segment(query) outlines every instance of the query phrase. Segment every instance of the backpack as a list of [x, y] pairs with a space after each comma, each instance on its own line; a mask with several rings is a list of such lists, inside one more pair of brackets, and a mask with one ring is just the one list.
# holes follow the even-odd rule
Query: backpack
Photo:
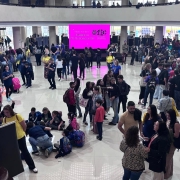
[[155, 92], [156, 84], [156, 79], [151, 77], [148, 82], [147, 85], [150, 91], [151, 92]]
[[74, 143], [76, 147], [83, 147], [85, 143], [85, 133], [83, 131], [79, 130], [77, 130], [76, 132], [75, 130], [74, 139]]
[[68, 138], [66, 137], [64, 137], [63, 140], [63, 149], [65, 153], [67, 153], [71, 152], [72, 148], [71, 144]]
[[128, 88], [127, 95], [128, 95], [131, 89], [131, 86], [130, 85], [126, 83]]
[[12, 78], [13, 88], [15, 90], [19, 90], [21, 86], [20, 81], [17, 77], [13, 77], [15, 78]]
[[68, 97], [69, 93], [69, 89], [67, 89], [64, 94], [63, 97], [63, 102], [66, 102], [64, 103], [69, 104], [69, 95]]

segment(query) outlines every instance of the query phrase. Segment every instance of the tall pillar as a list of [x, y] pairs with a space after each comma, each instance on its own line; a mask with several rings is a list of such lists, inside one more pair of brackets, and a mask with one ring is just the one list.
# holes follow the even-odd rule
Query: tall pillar
[[16, 4], [20, 3], [17, 1], [19, 0], [9, 0], [9, 3]]
[[21, 39], [21, 44], [22, 46], [20, 47], [24, 47], [24, 45], [27, 35], [26, 28], [24, 27], [20, 27]]
[[123, 45], [126, 40], [127, 42], [127, 26], [121, 26], [121, 30], [120, 39], [120, 53], [124, 52], [122, 50], [122, 45]]
[[121, 3], [122, 6], [126, 6], [129, 5], [129, 0], [122, 0]]
[[52, 44], [56, 44], [55, 45], [57, 44], [56, 35], [56, 27], [54, 26], [49, 26], [49, 46], [51, 47]]
[[163, 26], [156, 26], [155, 32], [155, 36], [154, 43], [158, 42], [159, 43], [161, 44], [163, 40]]
[[14, 49], [17, 49], [21, 47], [21, 32], [20, 27], [15, 27], [11, 28], [13, 29], [13, 35]]
[[35, 34], [39, 34], [37, 35], [42, 36], [42, 33], [41, 26], [32, 26], [32, 33]]
[[85, 0], [84, 3], [85, 1], [85, 6], [92, 6], [92, 0]]

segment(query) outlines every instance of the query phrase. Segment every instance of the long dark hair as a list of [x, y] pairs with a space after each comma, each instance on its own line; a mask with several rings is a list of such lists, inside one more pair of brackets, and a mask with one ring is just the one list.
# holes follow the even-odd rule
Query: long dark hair
[[86, 83], [86, 89], [90, 90], [91, 88], [90, 89], [91, 82], [89, 81], [87, 82]]
[[76, 85], [74, 89], [75, 92], [77, 92], [80, 86], [80, 79], [78, 77], [76, 80]]
[[149, 107], [151, 110], [151, 114], [147, 113], [146, 114], [144, 120], [144, 124], [150, 117], [151, 116], [153, 121], [156, 122], [159, 118], [157, 111], [157, 109], [155, 105], [150, 105]]
[[165, 122], [161, 120], [157, 121], [159, 122], [159, 129], [157, 130], [158, 136], [169, 136], [169, 131]]
[[156, 78], [157, 74], [156, 70], [152, 70], [150, 75], [151, 77], [152, 78]]
[[15, 113], [10, 105], [6, 105], [5, 107], [4, 105], [3, 112], [5, 110], [9, 111], [10, 115], [13, 116], [17, 114]]
[[129, 128], [126, 133], [125, 138], [127, 140], [125, 140], [128, 147], [137, 147], [137, 146], [139, 142], [139, 134], [138, 136], [139, 131], [137, 126], [133, 126]]
[[171, 109], [166, 112], [169, 114], [170, 118], [170, 128], [173, 129], [174, 132], [174, 126], [176, 122], [177, 124], [177, 118], [176, 113], [174, 109]]

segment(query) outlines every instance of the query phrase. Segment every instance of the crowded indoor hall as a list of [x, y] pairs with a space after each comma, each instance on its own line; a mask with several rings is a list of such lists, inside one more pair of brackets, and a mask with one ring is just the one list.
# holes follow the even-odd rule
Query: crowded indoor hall
[[[0, 0], [0, 85], [0, 180], [102, 180], [180, 180], [180, 169], [179, 165], [180, 157], [180, 59], [180, 30], [178, 14], [180, 6], [178, 1], [162, 0], [149, 1], [139, 0], [105, 0], [101, 1], [93, 0]], [[164, 17], [163, 10], [168, 16]]]

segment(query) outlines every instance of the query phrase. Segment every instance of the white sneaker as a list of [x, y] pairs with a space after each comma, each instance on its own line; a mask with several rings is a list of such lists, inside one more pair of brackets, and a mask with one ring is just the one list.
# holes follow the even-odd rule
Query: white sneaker
[[62, 80], [60, 79], [59, 77], [58, 81]]
[[7, 98], [7, 101], [10, 102], [12, 100], [9, 98]]
[[38, 173], [38, 172], [37, 168], [35, 168], [32, 170], [34, 173]]

